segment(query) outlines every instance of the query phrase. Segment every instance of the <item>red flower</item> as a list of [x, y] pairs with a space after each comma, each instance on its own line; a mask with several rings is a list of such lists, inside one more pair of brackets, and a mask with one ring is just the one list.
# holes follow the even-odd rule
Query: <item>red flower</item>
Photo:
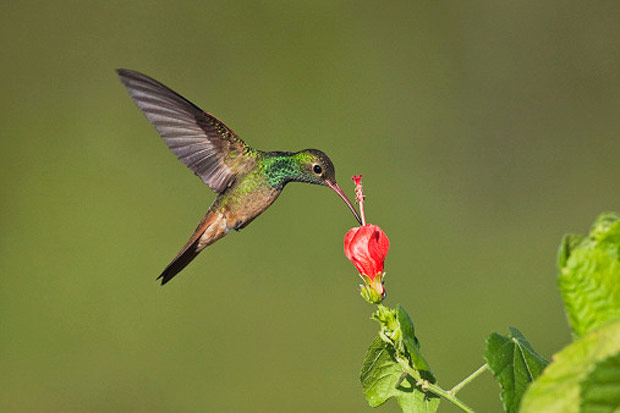
[[345, 242], [344, 251], [346, 256], [354, 265], [364, 280], [367, 288], [373, 289], [377, 296], [373, 301], [378, 303], [385, 295], [385, 290], [383, 286], [383, 277], [384, 261], [389, 248], [389, 240], [383, 231], [377, 226], [370, 224], [359, 227], [353, 228], [345, 234], [344, 244]]
[[370, 224], [364, 226], [353, 228], [347, 232], [344, 239], [345, 245], [344, 251], [346, 256], [356, 267], [360, 273], [373, 279], [377, 274], [383, 274], [384, 263], [389, 247], [389, 240], [383, 231], [377, 226]]

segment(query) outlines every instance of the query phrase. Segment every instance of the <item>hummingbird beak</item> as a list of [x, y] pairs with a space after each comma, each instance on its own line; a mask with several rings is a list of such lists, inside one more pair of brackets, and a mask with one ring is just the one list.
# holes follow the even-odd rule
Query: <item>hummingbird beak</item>
[[359, 223], [361, 225], [362, 225], [362, 221], [359, 216], [358, 213], [352, 204], [341, 189], [336, 182], [333, 182], [329, 180], [325, 179], [325, 181], [326, 185], [336, 192], [343, 200], [352, 212]]

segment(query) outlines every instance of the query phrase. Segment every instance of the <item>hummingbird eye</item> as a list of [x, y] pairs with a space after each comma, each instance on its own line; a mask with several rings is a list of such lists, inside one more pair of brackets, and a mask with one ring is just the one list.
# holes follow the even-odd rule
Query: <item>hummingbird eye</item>
[[313, 170], [315, 174], [320, 175], [322, 173], [322, 169], [320, 165], [316, 164], [313, 166]]

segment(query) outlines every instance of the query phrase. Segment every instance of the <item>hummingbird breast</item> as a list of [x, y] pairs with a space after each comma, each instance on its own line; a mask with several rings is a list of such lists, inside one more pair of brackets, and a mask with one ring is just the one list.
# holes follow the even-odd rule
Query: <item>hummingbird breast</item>
[[282, 191], [274, 188], [263, 179], [258, 179], [250, 174], [223, 193], [219, 195], [211, 209], [223, 215], [228, 231], [232, 229], [238, 230], [245, 227], [254, 219], [268, 208], [277, 198]]

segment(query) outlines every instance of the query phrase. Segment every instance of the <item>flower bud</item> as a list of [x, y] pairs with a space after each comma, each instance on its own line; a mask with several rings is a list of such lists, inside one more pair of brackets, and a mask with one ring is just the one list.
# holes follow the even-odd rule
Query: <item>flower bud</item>
[[345, 234], [344, 245], [344, 251], [346, 256], [354, 265], [357, 269], [365, 283], [362, 287], [362, 296], [369, 302], [376, 303], [380, 302], [385, 296], [385, 290], [383, 286], [383, 277], [384, 261], [389, 248], [389, 240], [383, 231], [377, 226], [370, 224], [359, 227], [353, 228]]

